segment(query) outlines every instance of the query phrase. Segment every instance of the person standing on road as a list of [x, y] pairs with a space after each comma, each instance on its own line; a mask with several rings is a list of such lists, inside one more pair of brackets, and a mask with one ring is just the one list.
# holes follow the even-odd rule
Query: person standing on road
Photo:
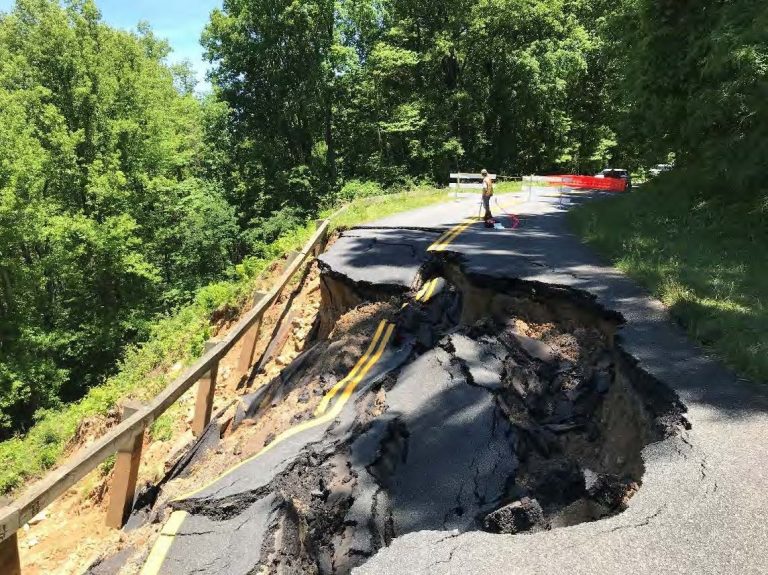
[[490, 201], [493, 194], [493, 182], [486, 169], [481, 169], [481, 176], [483, 177], [482, 186], [482, 201], [485, 212], [484, 219], [486, 227], [493, 227], [495, 221], [492, 216], [490, 208]]

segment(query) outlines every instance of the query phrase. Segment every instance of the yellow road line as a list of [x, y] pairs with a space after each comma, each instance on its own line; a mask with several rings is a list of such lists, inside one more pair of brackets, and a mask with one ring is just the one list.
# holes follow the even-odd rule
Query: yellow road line
[[[336, 402], [331, 410], [324, 416], [326, 421], [332, 420], [339, 415], [344, 406], [355, 390], [357, 386], [379, 360], [389, 343], [395, 328], [394, 324], [388, 323], [385, 333], [381, 339], [377, 350], [368, 363], [361, 371], [355, 379], [351, 380], [340, 397]], [[274, 446], [274, 442], [261, 451], [265, 451]], [[293, 430], [287, 430], [286, 435]]]
[[[463, 232], [471, 225], [476, 222], [482, 221], [482, 218], [471, 216], [444, 234], [426, 250], [436, 252], [443, 251]], [[518, 198], [513, 201], [505, 204], [502, 206], [498, 206], [502, 209], [526, 202], [527, 198]]]
[[461, 233], [472, 224], [481, 220], [480, 218], [474, 217], [470, 217], [453, 227], [444, 238], [440, 238], [429, 247], [426, 251], [442, 251]]
[[429, 281], [427, 281], [421, 288], [417, 293], [414, 299], [418, 302], [423, 297], [427, 290], [428, 289]]
[[[269, 444], [253, 456], [244, 460], [231, 468], [227, 472], [201, 487], [178, 498], [183, 499], [190, 498], [206, 489], [244, 465], [252, 461], [287, 439], [301, 432], [331, 421], [338, 416], [358, 385], [364, 378], [375, 364], [379, 361], [391, 338], [395, 325], [386, 321], [381, 321], [374, 338], [379, 341], [376, 351], [358, 371], [354, 377], [347, 377], [348, 382], [343, 392], [331, 409], [321, 416], [305, 422], [289, 429], [279, 435]], [[157, 575], [159, 572], [176, 535], [187, 515], [186, 511], [173, 511], [173, 513], [161, 532], [150, 553], [139, 575]], [[375, 347], [370, 345], [364, 357]], [[382, 337], [381, 331], [385, 332]]]
[[454, 227], [447, 230], [442, 234], [438, 237], [438, 239], [433, 242], [433, 245], [439, 244], [443, 242], [449, 235], [453, 233], [455, 227]]
[[429, 300], [433, 293], [436, 285], [440, 278], [432, 278], [434, 279], [426, 281], [415, 297], [415, 301], [420, 301], [425, 302]]
[[383, 336], [376, 352], [365, 366], [358, 374], [355, 378], [351, 379], [339, 398], [334, 404], [332, 408], [323, 415], [317, 418], [302, 423], [289, 429], [277, 436], [275, 440], [260, 451], [254, 458], [259, 456], [270, 450], [281, 442], [296, 435], [301, 432], [333, 420], [338, 416], [358, 385], [380, 358], [388, 344], [395, 327], [394, 324], [389, 323]]
[[439, 280], [439, 278], [434, 278], [430, 284], [429, 288], [424, 296], [422, 301], [424, 302], [428, 302], [430, 300], [434, 293]]
[[155, 544], [154, 544], [139, 575], [156, 575], [160, 570], [170, 548], [174, 540], [176, 533], [187, 516], [187, 511], [175, 510], [172, 514], [162, 529]]
[[316, 416], [322, 415], [326, 410], [328, 405], [332, 399], [343, 387], [350, 379], [356, 376], [359, 371], [368, 360], [375, 349], [379, 339], [388, 322], [382, 320], [379, 324], [377, 329], [365, 353], [360, 358], [348, 375], [335, 384], [325, 395], [313, 414]]
[[[231, 468], [227, 472], [204, 485], [176, 499], [180, 500], [190, 498], [206, 489], [227, 475], [261, 455], [276, 445], [299, 432], [332, 419], [340, 411], [349, 395], [343, 395], [334, 405], [334, 408], [323, 416], [304, 422], [287, 430], [279, 435], [267, 446], [253, 456], [242, 461]], [[387, 344], [395, 325], [383, 320], [378, 326], [384, 331], [384, 337], [379, 338], [380, 345], [376, 352], [369, 358], [362, 369], [359, 370], [354, 378], [346, 378], [348, 383], [344, 393], [351, 387], [352, 391], [378, 360]]]

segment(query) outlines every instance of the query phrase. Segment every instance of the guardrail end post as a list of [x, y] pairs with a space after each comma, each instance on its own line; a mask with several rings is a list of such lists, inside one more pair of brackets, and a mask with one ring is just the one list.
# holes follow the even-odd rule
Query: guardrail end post
[[15, 533], [0, 543], [0, 572], [4, 575], [21, 575], [21, 569], [19, 556], [17, 534]]
[[[143, 427], [134, 437], [118, 448], [110, 491], [110, 498], [106, 521], [107, 526], [116, 529], [121, 529], [129, 516], [133, 505], [141, 457], [144, 434]], [[137, 402], [127, 402], [122, 405], [121, 421], [124, 421], [142, 408], [141, 404]]]
[[[195, 410], [192, 425], [192, 431], [195, 437], [200, 437], [210, 421], [212, 413], [218, 367], [218, 360], [212, 364], [210, 370], [199, 379], [197, 386], [197, 392]], [[204, 353], [206, 353], [216, 345], [216, 342], [208, 341], [205, 345]]]

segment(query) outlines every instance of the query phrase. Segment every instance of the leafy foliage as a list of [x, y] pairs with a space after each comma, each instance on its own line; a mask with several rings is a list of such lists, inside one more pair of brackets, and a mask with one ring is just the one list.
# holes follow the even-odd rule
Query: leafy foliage
[[625, 79], [617, 99], [620, 103], [618, 121], [626, 150], [640, 161], [654, 164], [672, 155], [702, 194], [746, 198], [758, 204], [765, 198], [764, 168], [768, 156], [768, 4], [755, 0], [715, 1], [702, 6], [665, 0], [636, 0], [627, 4], [622, 26], [615, 29], [622, 39], [620, 48], [616, 50]]
[[313, 210], [339, 182], [374, 180], [385, 186], [401, 184], [416, 176], [442, 182], [456, 167], [486, 165], [506, 174], [567, 168], [589, 168], [602, 159], [598, 152], [614, 135], [603, 123], [604, 91], [593, 89], [602, 83], [601, 71], [607, 60], [598, 57], [602, 45], [597, 32], [587, 27], [594, 15], [587, 2], [508, 0], [442, 0], [426, 4], [409, 0], [314, 0], [306, 2], [256, 0], [227, 2], [223, 10], [214, 12], [203, 40], [214, 69], [213, 78], [233, 112], [228, 118], [232, 165], [248, 182], [237, 192], [243, 212], [278, 209], [283, 203]]
[[343, 201], [351, 201], [358, 198], [375, 197], [386, 193], [380, 184], [370, 181], [350, 180], [342, 187], [339, 193], [339, 198]]
[[162, 61], [170, 49], [143, 24], [135, 34], [116, 30], [103, 25], [92, 0], [71, 2], [63, 9], [54, 1], [20, 0], [12, 12], [0, 18], [0, 251], [0, 437], [31, 424], [36, 411], [76, 399], [113, 372], [126, 344], [148, 336], [151, 317], [187, 300], [196, 289], [219, 277], [232, 262], [238, 234], [235, 209], [227, 203], [221, 185], [203, 179], [204, 107], [187, 88], [176, 90], [173, 73]]
[[[136, 343], [156, 341], [158, 326], [193, 306], [199, 317], [232, 297], [238, 283], [295, 242], [308, 219], [338, 203], [410, 187], [416, 181], [445, 182], [450, 171], [485, 168], [505, 174], [558, 171], [591, 172], [610, 163], [631, 169], [675, 158], [677, 188], [664, 187], [703, 217], [688, 224], [716, 235], [721, 232], [706, 218], [737, 213], [751, 225], [738, 228], [745, 243], [759, 236], [754, 223], [765, 217], [768, 195], [762, 176], [768, 157], [768, 9], [761, 0], [719, 0], [702, 5], [668, 0], [322, 0], [229, 0], [212, 14], [202, 40], [212, 68], [213, 95], [198, 96], [190, 63], [167, 66], [169, 47], [143, 22], [132, 33], [105, 26], [93, 0], [17, 0], [14, 10], [0, 16], [0, 439], [26, 431], [37, 420], [35, 447], [45, 461], [56, 456], [58, 427], [50, 415], [85, 397], [103, 407], [99, 393], [119, 377]], [[394, 211], [393, 198], [377, 199], [364, 207], [358, 203], [344, 218], [351, 221]], [[437, 202], [438, 195], [429, 193], [404, 199], [400, 207]], [[685, 276], [678, 285], [694, 286]]]

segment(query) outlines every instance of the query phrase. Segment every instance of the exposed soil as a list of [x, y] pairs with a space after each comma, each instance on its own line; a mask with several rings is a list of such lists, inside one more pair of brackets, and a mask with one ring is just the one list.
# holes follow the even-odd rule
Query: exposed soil
[[[552, 529], [607, 517], [623, 511], [643, 483], [642, 448], [685, 427], [684, 407], [670, 390], [641, 370], [620, 345], [621, 316], [597, 305], [589, 295], [565, 288], [467, 275], [448, 253], [428, 261], [412, 291], [352, 282], [330, 270], [312, 270], [293, 299], [287, 292], [282, 303], [265, 318], [267, 325], [276, 326], [289, 300], [296, 314], [283, 349], [246, 382], [235, 373], [239, 346], [221, 366], [217, 392], [221, 417], [211, 426], [211, 444], [202, 441], [182, 459], [191, 438], [184, 435], [188, 422], [180, 421], [171, 441], [149, 446], [140, 477], [150, 484], [147, 507], [136, 514], [138, 529], [119, 534], [94, 525], [103, 521], [105, 478], [99, 478], [87, 494], [68, 495], [50, 508], [73, 526], [75, 509], [85, 509], [84, 534], [55, 547], [50, 518], [21, 536], [42, 538], [25, 557], [33, 573], [77, 573], [98, 557], [110, 557], [122, 574], [137, 574], [153, 540], [170, 511], [168, 502], [210, 481], [271, 443], [280, 433], [312, 417], [323, 395], [353, 368], [382, 318], [397, 324], [392, 345], [408, 352], [354, 401], [353, 423], [335, 435], [308, 446], [264, 488], [225, 499], [173, 503], [175, 507], [219, 521], [231, 519], [268, 495], [276, 503], [253, 573], [348, 573], [397, 537], [421, 529], [519, 533]], [[430, 302], [414, 302], [414, 294], [428, 278], [441, 278]], [[65, 567], [62, 562], [74, 547], [86, 550]], [[269, 337], [261, 337], [256, 358], [266, 350]], [[181, 462], [166, 476], [168, 460]], [[191, 410], [192, 394], [180, 404]]]
[[[108, 556], [127, 548], [146, 550], [159, 525], [155, 524], [127, 533], [110, 529], [104, 524], [112, 473], [96, 469], [41, 514], [42, 521], [18, 531], [21, 560], [25, 575], [81, 574], [100, 557]], [[301, 352], [315, 322], [320, 304], [319, 272], [313, 263], [307, 275], [300, 284], [289, 285], [274, 306], [265, 314], [253, 356], [258, 360], [265, 351], [277, 322], [289, 306], [294, 313], [291, 330], [279, 354], [265, 365], [263, 370], [251, 373], [248, 381], [236, 370], [242, 345], [236, 345], [220, 364], [215, 400], [214, 413], [224, 411], [226, 406], [266, 384]], [[139, 486], [156, 484], [189, 447], [193, 440], [189, 427], [194, 413], [195, 391], [194, 386], [173, 407], [171, 413], [175, 414], [171, 436], [168, 440], [153, 440], [146, 433], [139, 479]], [[68, 452], [69, 456], [90, 444], [119, 422], [119, 415], [117, 408], [103, 417], [88, 418], [82, 422]], [[212, 318], [215, 338], [224, 337], [234, 326], [239, 318], [235, 310], [225, 310]], [[283, 263], [277, 262], [266, 271], [255, 288], [267, 289], [283, 271]], [[244, 448], [236, 443], [224, 447], [233, 458]], [[181, 373], [183, 366], [177, 363], [167, 374], [170, 379]], [[286, 401], [286, 409], [293, 411], [288, 420], [297, 412], [296, 405]], [[183, 493], [184, 489], [171, 482], [171, 491]], [[222, 458], [221, 470], [231, 464], [231, 459]], [[248, 312], [251, 303], [240, 312]]]
[[181, 496], [223, 473], [237, 463], [254, 455], [270, 444], [276, 436], [297, 424], [310, 419], [324, 394], [340, 379], [347, 374], [368, 344], [369, 337], [380, 320], [392, 314], [394, 308], [386, 304], [375, 303], [361, 306], [348, 312], [341, 317], [331, 338], [318, 342], [308, 350], [309, 357], [304, 371], [280, 384], [279, 390], [265, 406], [249, 415], [234, 432], [227, 432], [216, 448], [194, 464], [188, 472], [165, 487], [164, 498], [169, 500]]
[[[501, 429], [505, 444], [491, 473], [483, 476], [481, 468], [464, 470], [470, 483], [474, 482], [474, 497], [461, 487], [456, 499], [463, 502], [439, 520], [420, 524], [419, 529], [444, 529], [457, 524], [460, 531], [483, 530], [495, 533], [516, 533], [552, 529], [607, 517], [623, 511], [642, 483], [643, 465], [641, 450], [649, 443], [661, 440], [688, 424], [683, 417], [684, 407], [665, 386], [641, 372], [615, 341], [621, 317], [596, 305], [590, 297], [568, 290], [464, 277], [456, 265], [445, 261], [440, 269], [449, 282], [430, 305], [407, 305], [398, 313], [398, 327], [418, 341], [409, 363], [421, 355], [439, 352], [435, 357], [455, 381], [482, 390], [501, 413], [488, 420], [492, 437]], [[400, 383], [394, 371], [369, 394], [358, 401], [356, 434], [333, 445], [311, 446], [266, 488], [283, 502], [263, 547], [259, 573], [347, 573], [395, 538], [409, 531], [398, 523], [399, 503], [409, 467], [418, 465], [409, 454], [415, 440], [405, 418], [389, 415], [388, 391]], [[370, 298], [370, 285], [360, 290], [342, 277], [324, 277], [323, 294], [335, 303], [324, 319], [330, 323], [335, 315]], [[374, 459], [361, 468], [358, 443], [375, 442]], [[420, 490], [428, 506], [433, 493], [429, 488]], [[416, 333], [415, 326], [429, 326], [430, 334]], [[476, 426], [487, 425], [478, 417]]]

